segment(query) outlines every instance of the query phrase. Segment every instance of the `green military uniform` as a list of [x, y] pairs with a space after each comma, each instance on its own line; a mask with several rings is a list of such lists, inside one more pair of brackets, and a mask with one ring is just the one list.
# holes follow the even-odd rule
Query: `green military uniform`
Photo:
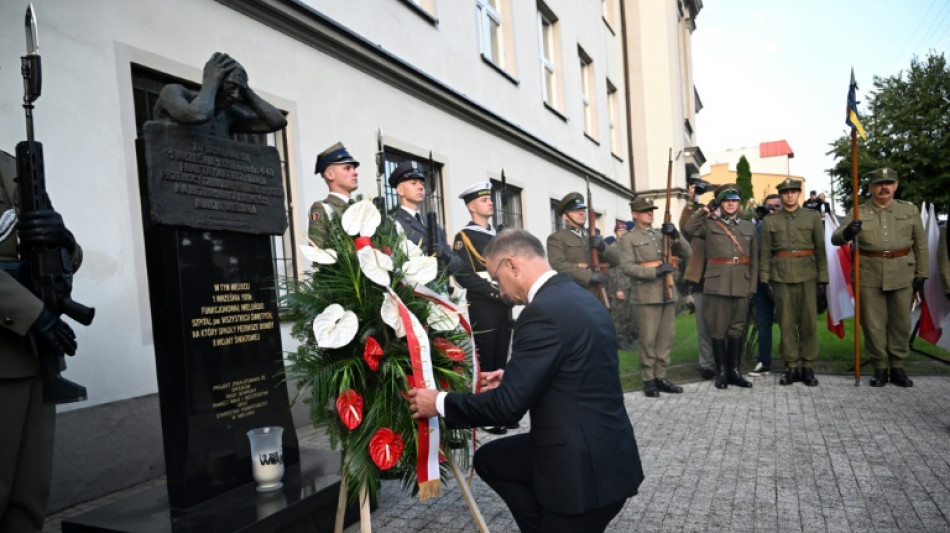
[[314, 202], [310, 208], [308, 232], [311, 240], [318, 246], [323, 247], [329, 235], [329, 221], [331, 216], [341, 218], [347, 207], [353, 203], [353, 200], [348, 200], [344, 199], [338, 194], [330, 193], [324, 201]]
[[[601, 290], [607, 290], [599, 284], [591, 282], [591, 248], [588, 233], [584, 228], [567, 227], [550, 235], [547, 239], [547, 253], [549, 262], [553, 269], [560, 273], [567, 273], [580, 285], [585, 288], [600, 301], [601, 299]], [[583, 203], [583, 197], [578, 193], [569, 193], [560, 203], [557, 210], [559, 217], [566, 211], [586, 207]], [[610, 264], [615, 264], [617, 260], [616, 252], [608, 248], [600, 259]]]
[[[908, 341], [911, 329], [911, 310], [914, 278], [926, 278], [929, 273], [929, 256], [927, 241], [918, 209], [911, 203], [893, 199], [887, 207], [880, 207], [871, 200], [858, 207], [862, 227], [856, 238], [860, 254], [860, 302], [861, 324], [865, 341], [865, 350], [877, 370], [886, 369], [889, 363], [892, 370], [903, 369], [905, 359], [909, 353]], [[853, 219], [853, 212], [849, 212], [832, 236], [832, 243], [839, 246], [847, 242], [844, 231]], [[872, 173], [872, 184], [881, 182], [879, 170]], [[892, 174], [883, 181], [895, 181], [897, 174]]]
[[[771, 285], [774, 294], [775, 316], [780, 328], [780, 352], [785, 361], [788, 379], [783, 378], [782, 384], [789, 384], [798, 379], [798, 369], [801, 364], [803, 380], [806, 374], [813, 378], [813, 364], [818, 355], [817, 320], [817, 292], [819, 283], [828, 284], [828, 274], [824, 240], [824, 228], [820, 213], [816, 211], [799, 207], [792, 211], [784, 208], [766, 217], [762, 220], [759, 269], [759, 281]], [[801, 181], [788, 179], [778, 185], [779, 192], [791, 189], [801, 190]]]
[[[622, 271], [631, 279], [630, 300], [634, 307], [640, 348], [639, 355], [642, 375], [645, 382], [665, 377], [675, 333], [675, 309], [676, 291], [674, 285], [672, 298], [667, 298], [664, 293], [664, 278], [656, 275], [657, 268], [662, 262], [663, 235], [652, 228], [643, 228], [638, 224], [619, 240], [619, 260]], [[684, 261], [690, 257], [690, 247], [683, 238], [673, 241], [672, 253]], [[636, 199], [631, 207], [635, 211], [640, 211], [638, 202], [653, 205], [648, 199]]]
[[[705, 298], [703, 292], [703, 277], [705, 269], [705, 244], [703, 239], [694, 239], [684, 232], [684, 236], [690, 245], [691, 255], [685, 266], [683, 278], [689, 285], [691, 295], [693, 299], [698, 345], [698, 361], [703, 371], [703, 377], [707, 378], [714, 373], [714, 359], [711, 339], [706, 326], [705, 313]], [[683, 210], [680, 217], [679, 226], [683, 229], [696, 211], [695, 205], [687, 205]]]
[[[705, 304], [704, 314], [713, 349], [717, 377], [716, 388], [725, 388], [727, 383], [747, 387], [752, 386], [738, 371], [749, 307], [749, 299], [755, 292], [757, 285], [758, 254], [755, 223], [740, 219], [737, 212], [734, 216], [711, 219], [706, 208], [696, 211], [683, 229], [684, 236], [703, 242], [706, 259], [703, 289]], [[725, 188], [716, 196], [720, 200], [739, 200], [739, 191], [733, 188]]]
[[[618, 265], [611, 265], [608, 274], [609, 280], [607, 291], [610, 303], [610, 313], [614, 323], [619, 346], [623, 349], [629, 347], [634, 337], [634, 327], [633, 311], [630, 301], [630, 279]], [[608, 247], [612, 255], [619, 255], [619, 243], [614, 243]], [[618, 291], [624, 294], [623, 300], [617, 297]]]
[[[27, 344], [25, 336], [42, 311], [44, 304], [5, 269], [0, 269], [0, 531], [19, 532], [40, 531], [44, 520], [52, 466], [52, 429], [55, 412], [52, 406], [44, 408], [39, 365], [37, 359]], [[14, 194], [15, 158], [0, 151], [0, 260], [6, 268], [12, 268], [12, 263], [19, 261], [15, 223]]]
[[945, 294], [950, 294], [950, 258], [948, 255], [947, 230], [946, 226], [940, 229], [937, 257], [939, 275], [943, 290]]

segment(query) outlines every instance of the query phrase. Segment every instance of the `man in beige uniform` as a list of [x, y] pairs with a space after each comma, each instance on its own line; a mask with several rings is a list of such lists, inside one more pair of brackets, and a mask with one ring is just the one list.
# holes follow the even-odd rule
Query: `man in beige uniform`
[[800, 380], [807, 386], [819, 385], [812, 366], [818, 355], [817, 320], [817, 300], [823, 296], [828, 282], [828, 274], [824, 240], [824, 229], [821, 216], [817, 211], [799, 207], [802, 181], [789, 178], [777, 185], [783, 208], [764, 218], [761, 226], [759, 274], [759, 281], [769, 285], [775, 305], [775, 316], [780, 328], [780, 352], [787, 366], [779, 385], [790, 385]]
[[644, 385], [644, 394], [648, 397], [658, 397], [660, 392], [681, 393], [682, 389], [665, 378], [675, 332], [675, 285], [669, 298], [665, 293], [665, 275], [675, 272], [676, 267], [668, 262], [663, 262], [662, 252], [663, 236], [667, 235], [672, 241], [672, 253], [685, 262], [690, 256], [690, 246], [679, 235], [672, 223], [663, 224], [662, 232], [655, 231], [652, 226], [656, 207], [650, 198], [636, 198], [630, 205], [636, 225], [624, 235], [619, 244], [620, 267], [631, 279], [630, 297], [635, 309], [635, 316], [639, 333], [639, 356]]
[[557, 213], [565, 222], [564, 228], [550, 235], [547, 239], [547, 253], [550, 264], [558, 273], [567, 273], [579, 284], [601, 301], [601, 294], [606, 295], [606, 287], [608, 283], [608, 276], [601, 272], [593, 272], [590, 267], [592, 247], [598, 251], [601, 260], [613, 264], [617, 261], [615, 252], [612, 248], [608, 250], [600, 235], [589, 236], [585, 226], [587, 222], [587, 207], [583, 196], [576, 191], [566, 195], [558, 204]]
[[323, 177], [329, 189], [329, 193], [326, 199], [313, 203], [310, 209], [309, 218], [309, 234], [312, 241], [319, 246], [323, 246], [328, 237], [330, 215], [340, 218], [345, 210], [353, 201], [349, 195], [358, 188], [358, 174], [357, 169], [360, 163], [353, 158], [342, 144], [338, 142], [320, 153], [317, 158], [315, 172]]
[[[909, 353], [909, 337], [911, 330], [911, 307], [914, 293], [922, 291], [924, 282], [929, 272], [929, 254], [927, 241], [918, 209], [912, 203], [893, 199], [898, 187], [897, 174], [893, 169], [883, 168], [869, 172], [871, 201], [866, 202], [859, 207], [860, 220], [855, 220], [852, 213], [848, 214], [832, 236], [832, 243], [839, 246], [856, 238], [860, 255], [860, 312], [866, 350], [873, 363], [875, 370], [869, 385], [882, 388], [888, 381], [902, 387], [914, 386], [904, 370], [904, 360]], [[890, 364], [890, 377], [887, 369]]]

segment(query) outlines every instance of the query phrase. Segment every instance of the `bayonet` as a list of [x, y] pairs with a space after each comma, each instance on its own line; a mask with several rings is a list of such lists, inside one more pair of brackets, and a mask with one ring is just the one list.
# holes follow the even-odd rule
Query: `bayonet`
[[36, 21], [32, 4], [27, 7], [25, 18], [25, 30], [27, 54], [21, 57], [21, 71], [24, 81], [24, 87], [23, 106], [26, 112], [27, 124], [27, 138], [29, 142], [34, 142], [32, 114], [33, 102], [37, 100], [41, 93], [42, 81], [40, 56], [38, 52], [38, 35]]
[[27, 50], [27, 55], [37, 55], [39, 50], [38, 41], [38, 35], [37, 26], [34, 14], [34, 9], [32, 3], [30, 3], [27, 9], [25, 17], [25, 27]]

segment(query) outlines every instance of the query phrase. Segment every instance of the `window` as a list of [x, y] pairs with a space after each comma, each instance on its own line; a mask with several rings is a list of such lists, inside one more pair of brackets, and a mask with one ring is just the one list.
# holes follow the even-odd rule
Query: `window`
[[[398, 164], [405, 161], [414, 160], [422, 166], [424, 173], [428, 176], [429, 162], [427, 157], [416, 156], [412, 154], [384, 146], [383, 152], [385, 173], [382, 177], [383, 191], [387, 212], [393, 212], [399, 205], [399, 199], [395, 188], [390, 187], [388, 183], [389, 176]], [[426, 197], [420, 210], [422, 214], [427, 214], [430, 210], [433, 203], [435, 207], [439, 224], [445, 229], [445, 216], [443, 206], [442, 164], [438, 162], [433, 162], [434, 184], [434, 192], [430, 190], [431, 185], [427, 184]]]
[[606, 83], [607, 85], [607, 98], [609, 118], [609, 123], [610, 146], [612, 154], [619, 158], [622, 154], [622, 133], [623, 129], [620, 117], [620, 102], [618, 90], [608, 79]]
[[557, 110], [561, 110], [560, 99], [561, 90], [559, 90], [560, 80], [558, 73], [559, 29], [557, 25], [557, 19], [554, 15], [543, 3], [538, 3], [538, 12], [540, 47], [540, 57], [542, 80], [542, 96], [545, 103]]
[[515, 228], [523, 228], [522, 203], [522, 189], [506, 183], [507, 184], [503, 190], [500, 181], [492, 179], [492, 199], [495, 209], [492, 223], [494, 227]]
[[513, 38], [509, 0], [476, 0], [479, 34], [479, 43], [482, 58], [513, 80], [516, 73], [512, 42]]
[[[288, 225], [283, 235], [271, 237], [275, 279], [282, 277], [296, 277], [297, 267], [293, 251], [296, 249], [294, 224], [295, 220], [291, 190], [289, 164], [287, 153], [288, 141], [286, 129], [267, 134], [237, 134], [232, 136], [232, 140], [275, 147], [279, 155], [284, 193], [285, 209]], [[142, 136], [144, 123], [153, 118], [154, 105], [162, 88], [168, 84], [176, 83], [195, 90], [200, 88], [199, 84], [177, 78], [148, 68], [133, 64], [131, 69], [137, 138]], [[278, 282], [276, 292], [279, 298], [286, 293]]]
[[578, 48], [581, 71], [581, 79], [582, 99], [584, 122], [584, 133], [592, 139], [596, 141], [596, 116], [594, 94], [594, 69], [592, 60], [582, 48]]
[[604, 21], [610, 30], [611, 32], [615, 32], [615, 18], [614, 14], [615, 6], [615, 0], [601, 0], [602, 8], [602, 16]]
[[560, 202], [560, 199], [550, 199], [550, 205], [551, 227], [552, 233], [564, 228], [564, 222], [561, 216], [557, 214], [557, 208]]

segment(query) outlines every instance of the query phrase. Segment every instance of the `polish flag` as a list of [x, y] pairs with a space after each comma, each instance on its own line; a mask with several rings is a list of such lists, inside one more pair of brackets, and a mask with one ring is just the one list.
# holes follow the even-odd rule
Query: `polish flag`
[[823, 215], [824, 225], [826, 257], [828, 264], [828, 284], [826, 294], [828, 305], [827, 319], [829, 330], [840, 338], [844, 338], [845, 332], [843, 319], [855, 316], [853, 292], [851, 284], [851, 271], [852, 265], [850, 243], [840, 247], [831, 244], [831, 236], [838, 226], [837, 220], [827, 212]]
[[950, 313], [950, 302], [946, 298], [939, 279], [937, 253], [937, 248], [939, 244], [939, 227], [933, 204], [928, 205], [925, 201], [920, 212], [929, 249], [929, 267], [928, 278], [924, 285], [924, 297], [921, 308], [918, 336], [932, 344], [937, 344], [942, 335], [941, 325]]

